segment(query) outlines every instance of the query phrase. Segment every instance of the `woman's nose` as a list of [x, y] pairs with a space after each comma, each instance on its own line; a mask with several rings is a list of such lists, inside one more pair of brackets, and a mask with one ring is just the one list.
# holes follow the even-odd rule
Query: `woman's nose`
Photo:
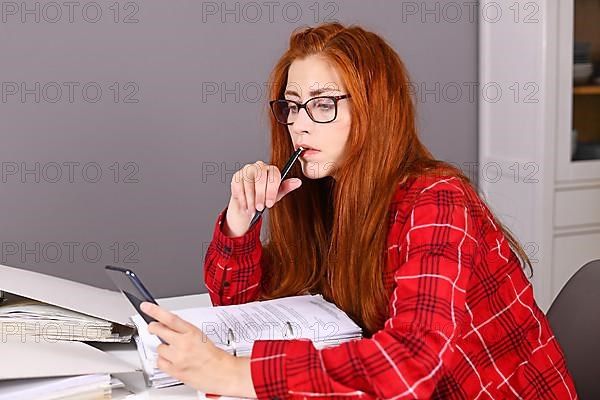
[[308, 114], [306, 109], [300, 109], [296, 118], [293, 124], [291, 125], [294, 132], [298, 134], [306, 132], [306, 133], [310, 133], [312, 127], [314, 123]]

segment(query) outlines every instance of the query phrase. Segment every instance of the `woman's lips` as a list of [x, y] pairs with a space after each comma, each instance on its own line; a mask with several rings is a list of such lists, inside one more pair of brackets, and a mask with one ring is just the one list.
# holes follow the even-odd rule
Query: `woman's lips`
[[304, 151], [303, 151], [300, 157], [305, 158], [309, 158], [321, 152], [319, 150], [309, 149]]

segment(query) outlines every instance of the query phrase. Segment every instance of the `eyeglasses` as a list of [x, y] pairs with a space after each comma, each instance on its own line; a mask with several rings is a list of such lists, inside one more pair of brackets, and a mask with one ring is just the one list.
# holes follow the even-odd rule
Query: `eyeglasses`
[[329, 123], [336, 119], [337, 115], [337, 104], [339, 100], [350, 98], [349, 94], [337, 96], [320, 96], [309, 99], [304, 104], [291, 100], [281, 99], [269, 101], [271, 109], [276, 120], [280, 123], [285, 125], [289, 125], [293, 124], [299, 115], [300, 109], [304, 108], [311, 119], [317, 123]]

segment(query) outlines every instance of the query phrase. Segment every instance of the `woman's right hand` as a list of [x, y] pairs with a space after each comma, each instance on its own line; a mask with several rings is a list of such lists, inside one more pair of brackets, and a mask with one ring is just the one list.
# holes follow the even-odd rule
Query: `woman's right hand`
[[243, 236], [247, 232], [250, 223], [257, 210], [261, 210], [265, 207], [270, 208], [287, 194], [301, 186], [301, 180], [297, 178], [289, 178], [281, 182], [281, 172], [275, 165], [268, 165], [260, 160], [252, 164], [247, 164], [233, 175], [231, 183], [231, 195], [222, 232], [229, 237]]

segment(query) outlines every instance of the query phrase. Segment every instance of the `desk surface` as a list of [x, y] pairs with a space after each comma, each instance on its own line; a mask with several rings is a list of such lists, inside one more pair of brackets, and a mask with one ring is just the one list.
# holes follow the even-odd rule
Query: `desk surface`
[[[171, 387], [158, 389], [146, 387], [143, 375], [141, 369], [141, 365], [134, 342], [123, 344], [117, 344], [101, 343], [94, 345], [97, 347], [140, 368], [139, 372], [124, 374], [114, 374], [114, 376], [124, 382], [127, 390], [120, 389], [113, 392], [113, 399], [133, 399], [137, 400], [150, 399], [170, 399], [175, 400], [194, 399], [198, 399], [197, 392], [193, 389], [184, 385], [180, 385]], [[212, 306], [208, 293], [204, 294], [192, 295], [160, 299], [157, 300], [160, 305], [171, 310], [191, 307]]]

